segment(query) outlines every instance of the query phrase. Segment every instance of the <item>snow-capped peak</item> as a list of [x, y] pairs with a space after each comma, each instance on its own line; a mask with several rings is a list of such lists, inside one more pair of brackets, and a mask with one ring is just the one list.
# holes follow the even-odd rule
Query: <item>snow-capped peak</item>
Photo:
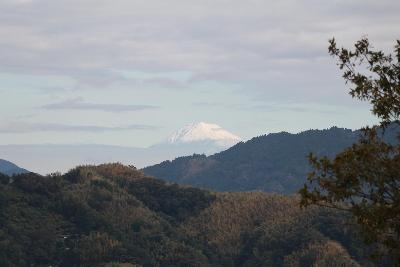
[[181, 143], [188, 143], [202, 141], [214, 141], [217, 145], [226, 147], [231, 146], [241, 141], [241, 138], [229, 132], [216, 124], [201, 122], [197, 123], [192, 123], [177, 131], [168, 139], [168, 143], [174, 144]]

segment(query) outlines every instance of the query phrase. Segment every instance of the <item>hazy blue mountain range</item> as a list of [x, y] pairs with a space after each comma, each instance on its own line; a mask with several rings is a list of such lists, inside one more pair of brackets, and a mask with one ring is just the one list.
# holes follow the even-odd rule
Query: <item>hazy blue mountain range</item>
[[[248, 191], [259, 190], [269, 192], [276, 192], [288, 194], [296, 192], [303, 185], [310, 170], [307, 157], [311, 151], [316, 155], [332, 157], [358, 140], [361, 132], [342, 128], [333, 127], [325, 130], [310, 130], [295, 134], [284, 132], [265, 135], [254, 138], [246, 142], [241, 142], [225, 151], [209, 156], [195, 154], [191, 156], [180, 157], [172, 161], [167, 161], [142, 169], [146, 174], [173, 182], [221, 191]], [[384, 138], [392, 142], [396, 140], [394, 128], [399, 126], [392, 125], [386, 130]]]
[[24, 169], [19, 167], [11, 162], [10, 162], [6, 160], [0, 159], [0, 173], [10, 176], [17, 174], [28, 173], [28, 171]]

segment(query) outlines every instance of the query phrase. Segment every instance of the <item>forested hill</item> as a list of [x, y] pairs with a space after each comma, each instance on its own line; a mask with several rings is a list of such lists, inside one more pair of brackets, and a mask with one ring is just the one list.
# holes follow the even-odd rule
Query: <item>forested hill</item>
[[[309, 168], [307, 156], [312, 152], [317, 155], [332, 157], [358, 140], [361, 132], [342, 128], [333, 127], [325, 130], [310, 130], [295, 134], [285, 132], [277, 133], [256, 137], [246, 142], [242, 142], [227, 150], [211, 156], [197, 155], [178, 158], [172, 161], [167, 161], [142, 169], [145, 173], [152, 176], [181, 184], [186, 184], [221, 191], [251, 191], [256, 190], [288, 194], [296, 192], [304, 184]], [[399, 127], [393, 123], [385, 132], [384, 138], [392, 142], [396, 140], [394, 128]]]
[[27, 173], [28, 171], [24, 169], [19, 167], [11, 162], [10, 162], [6, 160], [0, 159], [0, 173], [10, 176], [11, 176], [15, 174]]
[[231, 266], [340, 266], [347, 267], [372, 266], [367, 260], [369, 254], [357, 238], [357, 232], [348, 222], [344, 214], [319, 208], [299, 209], [298, 198], [256, 192], [226, 193], [214, 193], [193, 188], [179, 186], [148, 177], [135, 169], [118, 164], [79, 167], [61, 176], [57, 174], [45, 177], [31, 173], [19, 175], [11, 178], [0, 174], [0, 266]]

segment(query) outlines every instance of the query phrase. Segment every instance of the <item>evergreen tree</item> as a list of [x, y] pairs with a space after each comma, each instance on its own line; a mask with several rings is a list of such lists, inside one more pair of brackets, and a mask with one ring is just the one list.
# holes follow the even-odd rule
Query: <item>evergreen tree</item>
[[375, 51], [371, 46], [367, 38], [356, 42], [354, 51], [338, 47], [334, 39], [330, 40], [329, 54], [339, 60], [338, 67], [344, 71], [343, 76], [346, 82], [351, 85], [350, 95], [354, 98], [369, 102], [372, 106], [372, 113], [380, 119], [382, 125], [365, 128], [359, 142], [340, 153], [332, 160], [326, 157], [318, 158], [311, 154], [309, 157], [313, 170], [308, 177], [308, 183], [300, 190], [302, 207], [314, 204], [341, 209], [351, 212], [356, 219], [368, 244], [378, 244], [381, 248], [378, 255], [387, 254], [400, 267], [400, 145], [386, 143], [380, 136], [378, 128], [382, 127], [383, 131], [398, 121], [400, 114], [400, 42], [398, 39], [394, 51], [394, 56], [380, 51]]

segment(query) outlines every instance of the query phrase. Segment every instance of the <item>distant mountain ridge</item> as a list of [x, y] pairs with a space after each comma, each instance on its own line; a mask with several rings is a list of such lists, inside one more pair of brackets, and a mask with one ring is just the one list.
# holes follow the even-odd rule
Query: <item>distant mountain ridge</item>
[[211, 155], [218, 152], [225, 150], [240, 141], [240, 138], [217, 125], [210, 123], [201, 122], [190, 124], [177, 131], [171, 136], [164, 141], [152, 146], [143, 148], [137, 147], [128, 147], [111, 145], [91, 144], [52, 144], [0, 145], [0, 158], [5, 158], [25, 167], [31, 171], [43, 174], [58, 172], [66, 172], [77, 165], [98, 164], [112, 162], [120, 162], [127, 165], [133, 165], [139, 168], [159, 163], [165, 160], [171, 160], [179, 156], [184, 156], [191, 155], [195, 153]]
[[21, 168], [13, 163], [9, 161], [1, 159], [0, 160], [0, 173], [10, 176], [20, 174], [26, 173], [30, 172], [25, 169]]
[[[304, 183], [310, 169], [307, 157], [311, 152], [319, 156], [325, 156], [332, 157], [357, 141], [361, 133], [359, 129], [355, 131], [348, 129], [333, 127], [325, 130], [310, 130], [295, 134], [283, 132], [265, 135], [253, 138], [246, 142], [241, 142], [225, 151], [209, 156], [195, 154], [187, 157], [180, 157], [172, 161], [167, 161], [142, 169], [146, 174], [173, 182], [206, 188], [218, 191], [262, 191], [289, 194], [296, 192]], [[391, 142], [395, 142], [397, 125], [393, 125], [386, 130], [384, 138]]]

